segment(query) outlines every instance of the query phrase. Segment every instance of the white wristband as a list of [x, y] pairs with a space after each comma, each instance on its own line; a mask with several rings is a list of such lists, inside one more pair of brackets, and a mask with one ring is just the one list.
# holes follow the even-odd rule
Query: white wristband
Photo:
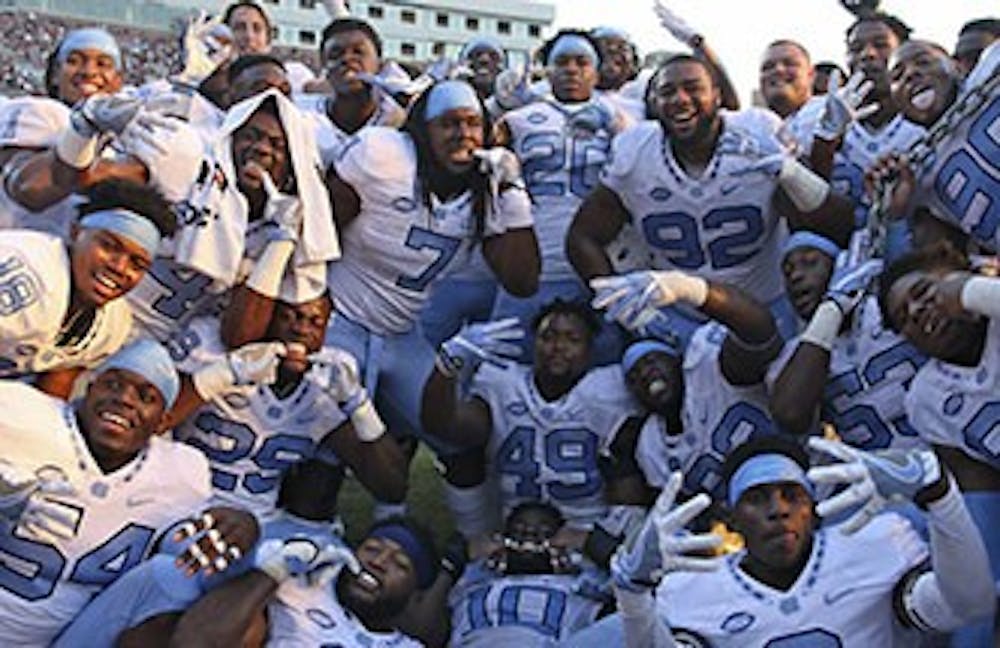
[[210, 364], [192, 374], [192, 383], [199, 396], [205, 401], [210, 401], [215, 397], [233, 387], [235, 383], [235, 377], [227, 359]]
[[359, 440], [367, 443], [376, 441], [385, 433], [386, 427], [375, 409], [370, 399], [366, 398], [350, 415], [350, 419]]
[[295, 249], [295, 242], [286, 240], [276, 240], [268, 243], [261, 256], [257, 261], [245, 285], [258, 293], [271, 299], [276, 299], [279, 294], [281, 282], [287, 265]]
[[84, 137], [70, 127], [62, 131], [56, 142], [55, 151], [56, 157], [66, 164], [80, 170], [88, 168], [93, 162], [97, 153], [98, 136]]
[[962, 287], [960, 299], [962, 306], [968, 310], [992, 318], [1000, 318], [1000, 279], [980, 276], [973, 276], [966, 281]]
[[839, 308], [832, 301], [822, 301], [800, 337], [800, 342], [809, 342], [828, 351], [831, 351], [843, 321], [843, 315]]
[[793, 157], [788, 156], [783, 163], [779, 175], [779, 184], [785, 191], [791, 201], [800, 211], [808, 213], [816, 210], [823, 204], [829, 194], [830, 189], [828, 183]]

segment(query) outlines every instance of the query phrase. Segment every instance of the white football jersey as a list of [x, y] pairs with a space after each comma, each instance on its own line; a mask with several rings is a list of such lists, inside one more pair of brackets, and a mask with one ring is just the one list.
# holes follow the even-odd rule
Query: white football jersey
[[266, 646], [270, 648], [290, 648], [335, 646], [346, 648], [419, 648], [422, 643], [397, 631], [388, 633], [370, 631], [339, 602], [335, 589], [336, 580], [324, 585], [308, 585], [303, 576], [284, 582], [268, 606], [269, 631]]
[[991, 319], [987, 331], [987, 338], [979, 364], [974, 367], [959, 366], [933, 358], [924, 365], [913, 380], [906, 396], [905, 405], [910, 422], [925, 442], [959, 449], [974, 459], [1000, 470], [1000, 319]]
[[602, 168], [608, 160], [613, 136], [623, 129], [627, 118], [607, 99], [594, 99], [580, 104], [566, 104], [551, 100], [539, 101], [508, 113], [503, 118], [511, 134], [510, 148], [514, 151], [521, 163], [525, 184], [532, 199], [532, 208], [542, 261], [541, 281], [549, 281], [576, 278], [575, 273], [565, 254], [565, 238], [574, 215], [582, 202], [597, 185]]
[[[0, 407], [5, 413], [5, 420], [29, 422], [35, 426], [38, 443], [63, 447], [68, 440], [74, 446], [77, 465], [66, 471], [78, 493], [50, 499], [77, 521], [74, 537], [51, 544], [28, 539], [21, 530], [4, 521], [0, 525], [0, 635], [6, 645], [35, 646], [47, 645], [94, 595], [144, 558], [156, 537], [177, 521], [199, 512], [210, 492], [208, 464], [199, 451], [154, 435], [136, 459], [112, 473], [104, 474], [90, 453], [72, 405], [28, 387], [0, 386]], [[5, 423], [0, 423], [0, 435], [4, 432]]]
[[826, 101], [826, 96], [814, 96], [783, 120], [783, 124], [781, 129], [786, 140], [794, 143], [796, 155], [802, 158], [808, 157], [814, 140], [815, 128], [825, 109]]
[[[338, 175], [357, 192], [361, 200], [360, 214], [341, 234], [342, 258], [330, 264], [326, 284], [331, 286], [338, 312], [378, 334], [397, 334], [409, 331], [427, 299], [431, 286], [466, 261], [477, 236], [472, 193], [466, 192], [447, 202], [441, 202], [431, 195], [432, 208], [426, 207], [416, 174], [417, 161], [413, 142], [407, 134], [383, 127], [365, 128], [345, 144], [335, 165]], [[530, 202], [526, 192], [509, 188], [501, 194], [496, 211], [487, 208], [482, 231], [483, 239], [509, 230], [532, 226]]]
[[907, 521], [893, 512], [877, 516], [863, 529], [852, 535], [844, 535], [838, 527], [820, 528], [815, 532], [810, 556], [797, 581], [786, 591], [777, 590], [755, 580], [738, 566], [746, 552], [739, 552], [725, 557], [719, 569], [711, 572], [673, 572], [663, 579], [656, 592], [657, 607], [662, 619], [675, 631], [684, 630], [701, 640], [702, 645], [718, 648], [743, 648], [749, 646], [831, 648], [843, 646], [858, 647], [891, 646], [897, 625], [893, 605], [893, 590], [904, 575], [928, 557], [927, 547]]
[[706, 492], [716, 499], [723, 498], [721, 468], [726, 456], [731, 449], [753, 438], [774, 433], [774, 426], [768, 412], [768, 398], [763, 384], [736, 386], [729, 383], [722, 374], [719, 357], [728, 329], [716, 322], [710, 322], [695, 331], [685, 352], [683, 364], [684, 398], [681, 414], [682, 431], [668, 430], [665, 419], [654, 414], [647, 418], [640, 433], [635, 457], [648, 483], [662, 489], [673, 471], [680, 470], [685, 474], [684, 490], [689, 493]]
[[870, 206], [864, 187], [864, 177], [868, 170], [882, 157], [891, 153], [901, 153], [907, 151], [925, 132], [924, 128], [908, 120], [901, 114], [898, 114], [876, 131], [869, 130], [867, 126], [856, 121], [852, 123], [845, 134], [840, 148], [834, 157], [834, 164], [830, 180], [831, 188], [836, 192], [850, 199], [855, 205], [855, 222], [857, 227], [861, 227], [866, 223]]
[[[175, 429], [175, 437], [203, 452], [210, 461], [214, 499], [217, 504], [244, 508], [261, 517], [274, 513], [282, 475], [292, 464], [312, 457], [320, 440], [347, 420], [337, 404], [307, 374], [293, 392], [283, 399], [278, 397], [269, 386], [245, 386], [232, 388], [205, 404]], [[202, 367], [223, 359], [227, 351], [220, 338], [218, 319], [198, 318], [169, 342], [168, 348], [180, 371], [190, 374]], [[347, 353], [328, 347], [325, 352], [343, 356], [354, 362]]]
[[[69, 127], [70, 108], [55, 99], [25, 96], [9, 100], [0, 106], [0, 149], [46, 149], [54, 146], [61, 132]], [[14, 201], [7, 191], [5, 183], [0, 183], [0, 228], [24, 228], [38, 230], [68, 239], [71, 222], [76, 221], [77, 205], [83, 200], [81, 196], [74, 194], [40, 211], [32, 211]]]
[[[324, 168], [329, 168], [335, 161], [340, 149], [353, 135], [344, 131], [329, 118], [327, 108], [331, 96], [320, 94], [302, 94], [294, 96], [295, 103], [312, 123], [315, 130], [315, 138]], [[363, 127], [380, 126], [395, 128], [402, 126], [406, 119], [406, 112], [391, 96], [377, 90], [376, 95], [377, 101], [375, 111]]]
[[[907, 419], [904, 400], [911, 381], [927, 358], [901, 336], [884, 326], [877, 298], [869, 295], [855, 311], [855, 325], [834, 340], [821, 412], [822, 420], [833, 425], [844, 442], [864, 450], [903, 449], [926, 446]], [[799, 345], [799, 339], [795, 338], [787, 343], [781, 354], [768, 369], [768, 384], [771, 388]]]
[[504, 519], [516, 505], [526, 501], [542, 501], [556, 506], [570, 525], [583, 528], [603, 516], [608, 510], [604, 495], [604, 480], [598, 468], [598, 456], [607, 453], [619, 429], [626, 419], [639, 413], [639, 406], [626, 388], [621, 366], [615, 365], [590, 370], [563, 398], [548, 403], [541, 395], [534, 382], [532, 367], [513, 364], [504, 369], [483, 363], [473, 378], [469, 394], [483, 400], [490, 409], [493, 431], [487, 447], [488, 473], [498, 482]]
[[25, 230], [2, 230], [0, 234], [0, 376], [13, 376], [73, 367], [92, 367], [120, 348], [127, 338], [131, 325], [131, 312], [125, 299], [114, 299], [96, 310], [89, 328], [76, 339], [58, 345], [71, 296], [71, 271], [69, 254], [64, 242], [54, 235]]
[[[630, 222], [642, 234], [652, 253], [652, 270], [676, 269], [696, 274], [707, 279], [732, 284], [746, 291], [763, 303], [769, 303], [781, 295], [783, 283], [780, 271], [780, 250], [787, 233], [786, 225], [770, 202], [777, 184], [775, 179], [763, 173], [751, 173], [737, 177], [730, 174], [747, 164], [741, 157], [715, 155], [700, 178], [689, 178], [675, 159], [661, 126], [655, 122], [645, 122], [615, 137], [612, 161], [606, 166], [600, 182], [616, 194], [630, 214]], [[736, 117], [727, 115], [723, 122], [737, 133], [747, 132], [730, 124]], [[773, 131], [756, 137], [775, 137]]]
[[594, 623], [608, 593], [601, 590], [608, 578], [595, 569], [588, 569], [577, 575], [498, 575], [480, 562], [468, 566], [449, 594], [452, 624], [451, 646], [467, 648], [493, 648], [499, 646], [517, 646], [521, 648], [547, 647]]
[[[916, 195], [917, 203], [929, 207], [936, 216], [968, 233], [977, 241], [995, 252], [1000, 250], [1000, 139], [1000, 85], [999, 83], [978, 109], [953, 125], [946, 137], [938, 144], [930, 166], [920, 170]], [[960, 103], [1000, 72], [1000, 46], [994, 44], [983, 52], [977, 65], [967, 79], [956, 103]]]

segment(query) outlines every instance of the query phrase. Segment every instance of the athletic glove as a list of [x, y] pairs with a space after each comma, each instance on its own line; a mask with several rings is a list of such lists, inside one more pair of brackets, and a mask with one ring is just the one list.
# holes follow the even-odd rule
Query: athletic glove
[[846, 268], [835, 273], [828, 288], [825, 298], [833, 302], [845, 318], [849, 316], [863, 299], [872, 282], [882, 273], [884, 262], [880, 259], [871, 259], [851, 268]]
[[192, 376], [194, 387], [203, 400], [208, 401], [235, 387], [265, 384], [271, 384], [277, 379], [277, 373], [281, 360], [287, 353], [286, 344], [279, 342], [259, 342], [247, 344], [228, 353], [225, 358], [196, 371]]
[[878, 103], [862, 105], [866, 97], [874, 86], [872, 80], [866, 80], [863, 72], [859, 71], [854, 73], [843, 87], [840, 86], [841, 80], [840, 72], [836, 69], [831, 73], [823, 112], [815, 127], [815, 136], [826, 141], [833, 141], [842, 137], [852, 122], [862, 120], [877, 111], [880, 107]]
[[815, 484], [847, 484], [844, 490], [817, 504], [816, 511], [821, 518], [854, 508], [858, 509], [840, 527], [845, 534], [854, 533], [863, 527], [890, 502], [919, 501], [928, 488], [938, 486], [947, 477], [933, 451], [929, 450], [887, 450], [868, 452], [847, 445], [842, 442], [813, 437], [808, 440], [809, 448], [839, 459], [842, 463], [811, 468], [806, 475]]
[[689, 534], [683, 528], [710, 505], [711, 501], [707, 494], [701, 493], [675, 508], [674, 503], [683, 481], [683, 474], [677, 470], [670, 477], [654, 506], [637, 532], [630, 535], [612, 557], [610, 566], [613, 581], [616, 586], [629, 591], [640, 592], [654, 586], [664, 574], [673, 571], [712, 571], [718, 567], [718, 561], [711, 558], [687, 556], [683, 554], [713, 550], [721, 544], [722, 538], [714, 534]]
[[454, 377], [464, 371], [472, 371], [484, 361], [505, 368], [509, 359], [516, 359], [521, 353], [521, 348], [515, 342], [524, 338], [525, 334], [517, 318], [512, 317], [492, 322], [467, 324], [454, 336], [443, 343], [439, 349], [436, 360], [436, 366], [445, 376]]
[[376, 441], [385, 432], [386, 427], [374, 407], [368, 394], [361, 381], [356, 361], [349, 353], [327, 348], [309, 356], [312, 367], [310, 374], [316, 384], [334, 399], [342, 410], [350, 419], [359, 439], [364, 442]]
[[653, 7], [661, 25], [665, 29], [675, 38], [693, 48], [696, 47], [699, 37], [699, 32], [685, 21], [682, 17], [670, 10], [659, 1], [661, 0], [656, 0]]
[[591, 305], [596, 309], [606, 309], [606, 319], [618, 322], [628, 330], [639, 330], [655, 318], [657, 309], [680, 302], [684, 302], [700, 308], [708, 297], [708, 282], [702, 278], [677, 271], [640, 271], [622, 275], [593, 278], [589, 284], [596, 293]]

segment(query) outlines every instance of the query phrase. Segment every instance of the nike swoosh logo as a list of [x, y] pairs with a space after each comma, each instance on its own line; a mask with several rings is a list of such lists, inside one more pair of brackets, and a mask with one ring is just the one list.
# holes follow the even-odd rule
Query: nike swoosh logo
[[724, 186], [720, 188], [720, 193], [723, 195], [727, 195], [733, 192], [740, 187], [735, 184], [734, 185]]
[[923, 476], [924, 472], [923, 464], [911, 457], [907, 457], [906, 463], [901, 463], [884, 458], [878, 458], [876, 461], [879, 467], [894, 478], [902, 482], [910, 484], [919, 482]]
[[824, 593], [823, 598], [824, 602], [829, 605], [832, 605], [841, 599], [855, 592], [859, 588], [853, 587], [830, 593]]

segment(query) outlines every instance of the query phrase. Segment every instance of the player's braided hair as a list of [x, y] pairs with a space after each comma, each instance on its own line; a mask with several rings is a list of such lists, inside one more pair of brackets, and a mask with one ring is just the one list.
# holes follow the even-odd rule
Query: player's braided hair
[[[408, 113], [406, 122], [402, 128], [413, 140], [417, 156], [417, 176], [423, 202], [429, 209], [431, 205], [430, 179], [433, 175], [446, 173], [437, 162], [431, 148], [427, 121], [425, 117], [428, 97], [435, 86], [432, 85], [423, 92], [412, 105]], [[475, 166], [464, 176], [467, 188], [471, 190], [473, 195], [474, 234], [477, 239], [483, 235], [489, 194], [489, 178]], [[484, 140], [483, 147], [488, 149], [492, 144], [492, 123], [485, 107], [479, 99], [483, 117]]]

